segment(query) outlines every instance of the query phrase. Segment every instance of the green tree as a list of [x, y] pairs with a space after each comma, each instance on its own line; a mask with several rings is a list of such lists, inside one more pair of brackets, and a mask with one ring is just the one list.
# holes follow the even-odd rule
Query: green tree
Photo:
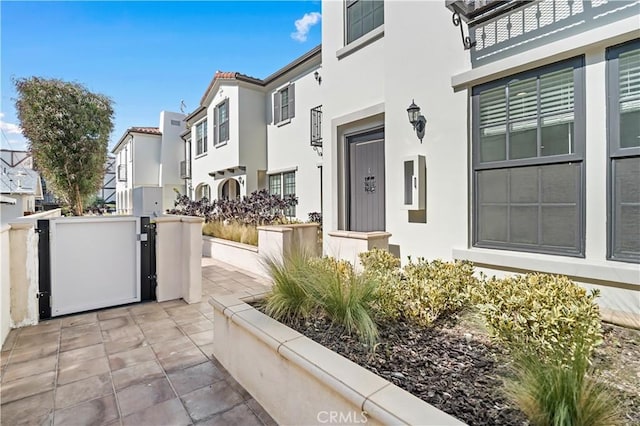
[[83, 85], [59, 80], [32, 77], [14, 80], [18, 94], [16, 105], [19, 120], [36, 165], [56, 195], [64, 201], [76, 215], [82, 215], [84, 201], [101, 187], [105, 169], [109, 136], [113, 128], [113, 109], [111, 99], [101, 94], [92, 93]]

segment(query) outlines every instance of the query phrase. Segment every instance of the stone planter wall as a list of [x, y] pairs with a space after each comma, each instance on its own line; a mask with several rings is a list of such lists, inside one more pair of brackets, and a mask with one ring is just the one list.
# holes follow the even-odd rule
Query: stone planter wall
[[459, 425], [463, 423], [385, 380], [254, 309], [235, 296], [221, 296], [209, 300], [214, 310], [214, 355], [236, 380], [262, 405], [278, 424], [288, 425], [301, 424], [309, 425], [330, 423], [337, 424], [396, 425], [402, 424], [419, 425]]
[[345, 260], [354, 264], [357, 270], [361, 270], [361, 265], [358, 254], [376, 248], [384, 250], [388, 250], [391, 234], [387, 232], [364, 232], [342, 231], [333, 231], [327, 233], [328, 237], [325, 243], [325, 250], [327, 255], [338, 259]]
[[269, 277], [263, 265], [263, 260], [268, 258], [276, 260], [282, 259], [285, 254], [295, 249], [300, 249], [313, 256], [319, 255], [317, 244], [317, 223], [305, 224], [258, 226], [258, 247], [213, 237], [202, 236], [202, 256], [216, 259], [261, 276]]

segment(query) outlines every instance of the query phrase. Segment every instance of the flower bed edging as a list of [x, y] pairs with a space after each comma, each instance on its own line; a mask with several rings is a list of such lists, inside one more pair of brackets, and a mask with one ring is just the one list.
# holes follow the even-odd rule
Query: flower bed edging
[[214, 354], [218, 360], [241, 385], [262, 405], [278, 424], [365, 423], [369, 425], [395, 424], [438, 425], [458, 425], [465, 424], [376, 375], [258, 311], [244, 302], [261, 297], [258, 295], [242, 299], [237, 295], [212, 297], [209, 302], [214, 310]]
[[257, 247], [250, 245], [204, 235], [202, 237], [202, 257], [210, 257], [237, 267], [261, 276], [268, 276], [261, 263]]

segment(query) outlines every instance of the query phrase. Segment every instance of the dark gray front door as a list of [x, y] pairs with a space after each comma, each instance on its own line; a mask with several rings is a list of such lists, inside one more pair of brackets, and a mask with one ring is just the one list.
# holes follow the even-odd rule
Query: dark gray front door
[[349, 230], [362, 232], [379, 231], [385, 231], [385, 198], [384, 151], [384, 128], [372, 131], [347, 138], [349, 162], [349, 194], [348, 198], [349, 212]]

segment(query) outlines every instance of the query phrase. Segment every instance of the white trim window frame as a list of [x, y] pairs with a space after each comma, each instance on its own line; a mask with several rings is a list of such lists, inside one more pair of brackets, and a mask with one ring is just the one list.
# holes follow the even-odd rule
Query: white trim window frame
[[531, 70], [472, 88], [472, 131], [473, 137], [472, 200], [472, 245], [478, 247], [580, 257], [584, 257], [585, 242], [585, 105], [584, 56]]
[[608, 226], [607, 239], [607, 258], [611, 260], [634, 263], [640, 263], [640, 38], [623, 44], [611, 47], [606, 51], [607, 67], [607, 83], [608, 101], [607, 110], [608, 124], [607, 217]]
[[344, 18], [345, 28], [345, 46], [359, 39], [370, 32], [384, 24], [384, 0], [346, 0], [344, 6], [345, 20]]
[[208, 136], [207, 137], [208, 129], [208, 123], [207, 119], [205, 119], [195, 124], [196, 153], [196, 157], [204, 155], [208, 152], [208, 142], [207, 144]]
[[274, 121], [275, 125], [281, 124], [285, 124], [291, 121], [295, 116], [295, 83], [291, 83], [274, 93], [274, 107], [273, 111]]
[[218, 104], [214, 109], [214, 146], [218, 146], [222, 145], [230, 139], [229, 130], [229, 100], [228, 98]]

